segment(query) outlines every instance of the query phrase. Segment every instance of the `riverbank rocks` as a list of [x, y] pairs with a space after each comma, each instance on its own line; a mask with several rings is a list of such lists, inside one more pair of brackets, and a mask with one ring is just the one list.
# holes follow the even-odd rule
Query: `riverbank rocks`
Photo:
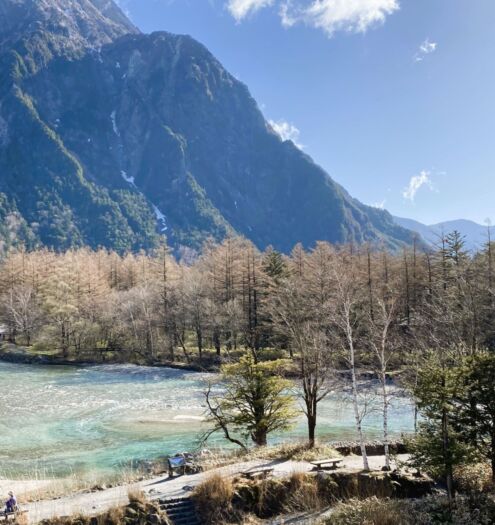
[[171, 525], [167, 517], [160, 509], [158, 505], [151, 503], [138, 500], [131, 500], [130, 504], [125, 509], [123, 523], [127, 525]]
[[[343, 456], [354, 455], [361, 455], [361, 448], [359, 443], [355, 442], [349, 442], [331, 442], [330, 445]], [[365, 443], [368, 456], [381, 456], [385, 455], [384, 444], [380, 441], [373, 441]], [[401, 441], [394, 441], [389, 443], [389, 449], [392, 454], [404, 454], [408, 453], [407, 447], [405, 443]]]

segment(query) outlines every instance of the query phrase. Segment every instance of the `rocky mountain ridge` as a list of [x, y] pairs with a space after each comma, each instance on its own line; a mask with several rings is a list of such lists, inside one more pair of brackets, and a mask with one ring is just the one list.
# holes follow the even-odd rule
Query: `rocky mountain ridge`
[[395, 248], [412, 241], [412, 233], [396, 224], [388, 213], [364, 205], [354, 199], [290, 141], [282, 141], [265, 120], [246, 86], [230, 75], [206, 48], [191, 38], [162, 32], [145, 35], [139, 32], [111, 0], [0, 0], [0, 59], [3, 81], [0, 85], [0, 193], [28, 227], [31, 242], [61, 249], [84, 245], [109, 247], [120, 251], [150, 249], [161, 243], [164, 233], [176, 250], [183, 246], [199, 249], [207, 237], [219, 240], [234, 232], [244, 235], [262, 249], [269, 245], [286, 252], [299, 242], [308, 247], [320, 240], [335, 242], [376, 242]]

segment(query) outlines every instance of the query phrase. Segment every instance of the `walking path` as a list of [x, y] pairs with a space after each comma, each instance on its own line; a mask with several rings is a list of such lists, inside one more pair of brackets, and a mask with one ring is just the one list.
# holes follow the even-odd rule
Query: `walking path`
[[[191, 493], [194, 488], [214, 473], [220, 473], [225, 476], [235, 475], [249, 469], [264, 466], [274, 467], [274, 477], [285, 477], [294, 472], [309, 472], [313, 466], [306, 462], [284, 461], [268, 461], [258, 460], [230, 465], [198, 474], [182, 476], [169, 479], [166, 475], [127, 485], [120, 486], [90, 493], [80, 493], [54, 500], [45, 500], [24, 505], [24, 509], [29, 511], [28, 516], [30, 524], [35, 524], [44, 519], [59, 516], [67, 516], [77, 514], [93, 515], [102, 513], [113, 507], [127, 505], [129, 491], [142, 491], [152, 498], [170, 498], [183, 497]], [[350, 456], [343, 459], [342, 468], [358, 471], [362, 469], [362, 458], [357, 456]], [[379, 470], [384, 464], [384, 456], [369, 457], [370, 466], [371, 470]], [[407, 461], [408, 455], [398, 456], [399, 461]], [[8, 487], [8, 482], [1, 481], [0, 487]]]

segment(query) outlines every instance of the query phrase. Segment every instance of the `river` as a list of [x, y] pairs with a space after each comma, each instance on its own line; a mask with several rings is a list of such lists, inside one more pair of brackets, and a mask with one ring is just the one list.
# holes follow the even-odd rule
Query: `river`
[[[164, 455], [196, 448], [202, 429], [201, 417], [204, 412], [203, 393], [208, 376], [200, 373], [162, 368], [141, 367], [132, 365], [109, 365], [85, 367], [46, 366], [0, 363], [0, 478], [37, 477], [89, 476], [97, 473], [105, 475], [116, 474], [144, 460], [152, 460]], [[349, 401], [339, 393], [335, 393], [321, 403], [317, 437], [322, 440], [346, 440], [355, 438], [354, 421]], [[409, 401], [402, 397], [394, 400], [391, 407], [390, 424], [391, 434], [396, 436], [412, 431], [413, 410]], [[377, 410], [368, 415], [364, 423], [367, 439], [380, 438], [381, 418]], [[293, 429], [282, 436], [272, 436], [272, 442], [304, 438], [307, 431], [302, 416]], [[223, 440], [219, 435], [213, 443], [217, 446], [225, 446]]]

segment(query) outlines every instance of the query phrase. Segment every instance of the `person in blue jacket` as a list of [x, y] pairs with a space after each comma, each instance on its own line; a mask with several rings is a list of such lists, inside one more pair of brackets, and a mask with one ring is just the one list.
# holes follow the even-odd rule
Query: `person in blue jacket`
[[13, 492], [11, 491], [10, 490], [8, 494], [9, 498], [5, 503], [5, 512], [6, 514], [13, 513], [17, 511], [17, 501], [15, 496]]

